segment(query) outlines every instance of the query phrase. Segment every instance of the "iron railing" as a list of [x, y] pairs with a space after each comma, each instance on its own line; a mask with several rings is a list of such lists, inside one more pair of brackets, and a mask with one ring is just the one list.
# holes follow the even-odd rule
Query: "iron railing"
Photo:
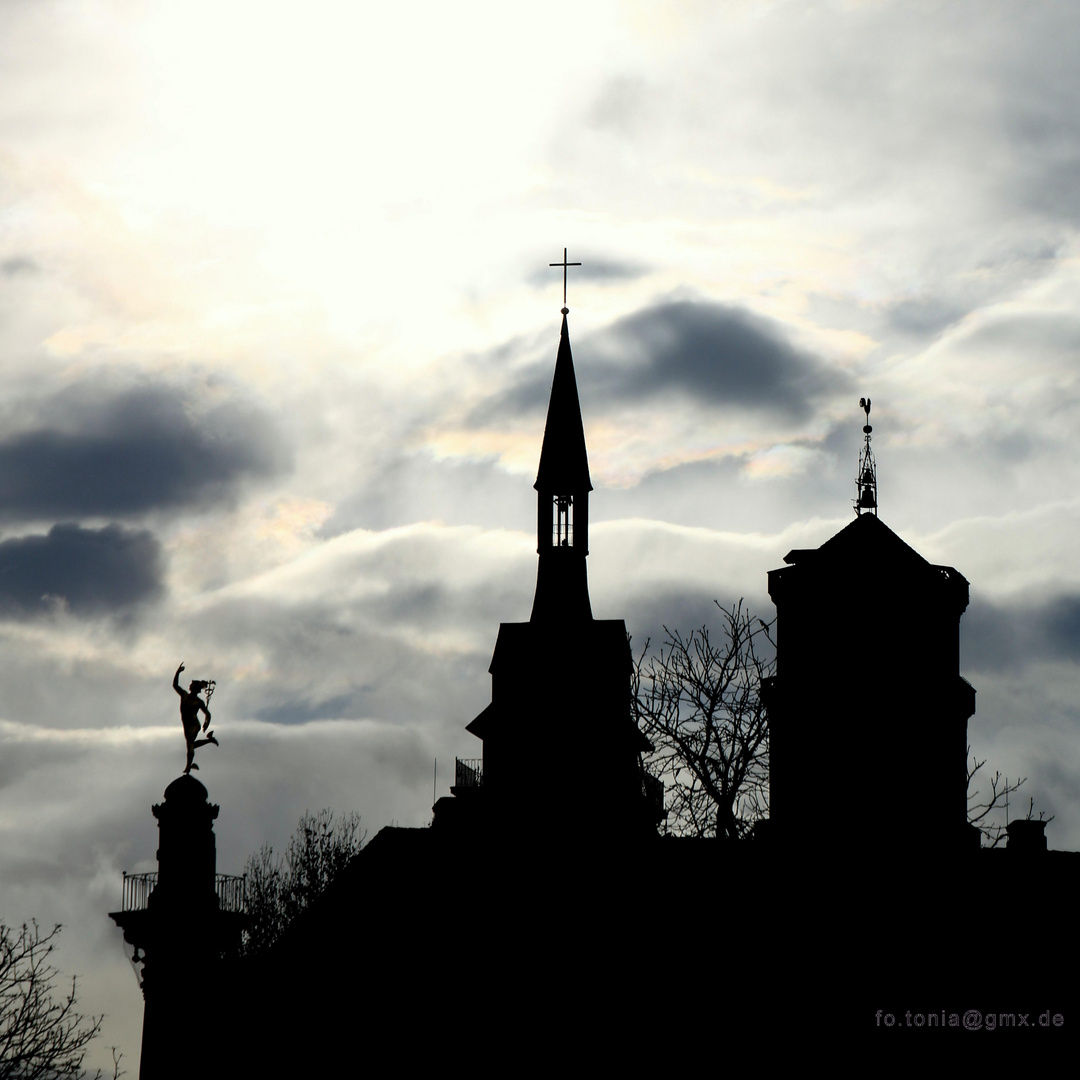
[[464, 788], [483, 788], [483, 759], [463, 759], [455, 758], [455, 787]]
[[[150, 872], [135, 874], [123, 873], [122, 911], [127, 912], [147, 909], [150, 894], [158, 883], [158, 872]], [[246, 876], [215, 874], [215, 892], [217, 897], [219, 910], [230, 912], [243, 912], [246, 908]]]
[[243, 913], [246, 909], [246, 874], [242, 876], [217, 874], [215, 878], [215, 889], [218, 901], [219, 911], [236, 912]]
[[157, 872], [133, 874], [124, 871], [123, 879], [122, 912], [147, 909], [150, 892], [156, 887], [158, 876]]

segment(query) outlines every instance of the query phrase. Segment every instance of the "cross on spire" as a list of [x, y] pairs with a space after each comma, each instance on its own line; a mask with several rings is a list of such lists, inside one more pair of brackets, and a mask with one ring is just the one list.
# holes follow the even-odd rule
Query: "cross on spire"
[[572, 263], [567, 261], [567, 250], [564, 246], [564, 258], [562, 262], [548, 264], [552, 267], [561, 266], [564, 271], [564, 296], [562, 314], [568, 314], [568, 309], [566, 305], [567, 293], [567, 268], [570, 266], [580, 266], [581, 262], [574, 262]]

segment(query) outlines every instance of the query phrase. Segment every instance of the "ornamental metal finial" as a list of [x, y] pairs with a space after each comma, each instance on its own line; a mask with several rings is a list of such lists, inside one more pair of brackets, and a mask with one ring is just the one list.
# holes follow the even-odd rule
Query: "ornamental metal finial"
[[860, 398], [860, 406], [864, 411], [867, 420], [863, 427], [864, 443], [860, 456], [858, 477], [856, 481], [857, 494], [854, 506], [856, 515], [860, 515], [865, 511], [871, 511], [876, 517], [878, 508], [877, 491], [876, 464], [871, 447], [871, 438], [872, 428], [869, 422], [871, 398]]

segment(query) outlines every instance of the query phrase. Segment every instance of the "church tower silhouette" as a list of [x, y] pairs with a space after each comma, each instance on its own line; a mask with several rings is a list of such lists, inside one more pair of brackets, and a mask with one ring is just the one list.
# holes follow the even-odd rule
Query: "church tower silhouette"
[[538, 574], [531, 621], [560, 623], [588, 621], [592, 618], [587, 582], [588, 528], [589, 493], [592, 489], [582, 419], [568, 332], [567, 317], [564, 313], [535, 488], [538, 495], [537, 526]]
[[563, 838], [569, 825], [601, 822], [622, 840], [654, 833], [663, 811], [663, 787], [643, 772], [640, 754], [652, 748], [632, 719], [630, 689], [632, 659], [624, 620], [594, 620], [587, 584], [590, 474], [565, 307], [536, 482], [538, 567], [535, 595], [529, 622], [501, 624], [491, 664], [492, 701], [466, 728], [483, 742], [483, 761], [458, 761], [453, 792], [492, 828], [535, 833], [556, 827]]
[[[770, 719], [770, 831], [776, 843], [813, 850], [948, 853], [978, 849], [979, 831], [967, 823], [967, 721], [975, 710], [975, 690], [960, 674], [959, 621], [969, 602], [969, 581], [953, 567], [930, 564], [878, 518], [877, 479], [867, 422], [858, 478], [855, 520], [817, 549], [795, 549], [784, 556], [785, 567], [768, 572], [768, 591], [776, 607], [777, 673], [766, 688]], [[869, 398], [862, 403], [869, 419]]]

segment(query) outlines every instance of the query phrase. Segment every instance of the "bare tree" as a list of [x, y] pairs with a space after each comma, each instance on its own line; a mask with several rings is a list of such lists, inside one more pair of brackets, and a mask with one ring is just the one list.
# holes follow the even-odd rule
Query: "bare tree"
[[769, 726], [761, 695], [762, 684], [773, 672], [775, 664], [769, 624], [748, 614], [741, 600], [728, 610], [716, 602], [725, 622], [722, 641], [715, 641], [706, 625], [686, 636], [665, 626], [665, 641], [658, 655], [648, 656], [648, 639], [634, 663], [632, 688], [635, 718], [656, 749], [646, 762], [646, 769], [663, 780], [668, 801], [668, 828], [679, 835], [714, 836], [734, 840], [746, 835], [754, 823], [768, 816]]
[[[972, 790], [972, 783], [981, 769], [986, 765], [986, 759], [978, 760], [968, 744], [967, 752], [971, 759], [967, 771], [968, 822], [978, 827], [983, 837], [983, 847], [995, 848], [1006, 839], [1007, 832], [1009, 796], [1015, 793], [1026, 781], [1026, 777], [1010, 782], [1007, 777], [1003, 779], [999, 770], [991, 777], [985, 774], [990, 786], [982, 802], [977, 801], [981, 794], [979, 789]], [[1034, 800], [1029, 798], [1029, 805], [1023, 817], [1027, 820], [1034, 819]], [[1038, 820], [1053, 821], [1053, 816], [1045, 819], [1045, 812], [1040, 810]], [[997, 820], [997, 816], [1004, 809], [1006, 820], [1004, 824]]]
[[284, 857], [275, 857], [272, 847], [266, 843], [247, 860], [245, 867], [246, 880], [246, 906], [249, 919], [242, 946], [246, 956], [261, 952], [274, 944], [288, 926], [334, 879], [361, 849], [366, 835], [360, 828], [360, 815], [354, 812], [342, 816], [335, 821], [333, 810], [324, 809], [315, 814], [305, 813], [288, 843]]
[[[656, 749], [646, 760], [646, 769], [665, 783], [669, 829], [679, 835], [743, 838], [756, 822], [768, 816], [769, 772], [769, 728], [767, 712], [761, 700], [762, 684], [775, 670], [771, 625], [752, 617], [740, 601], [728, 609], [716, 603], [724, 618], [723, 639], [718, 643], [705, 625], [686, 636], [665, 626], [665, 640], [659, 654], [650, 656], [648, 639], [633, 664], [633, 704], [636, 720]], [[996, 847], [1006, 840], [1009, 799], [1027, 780], [1010, 781], [999, 772], [979, 775], [987, 762], [972, 755], [968, 745], [968, 821], [981, 829], [984, 847]], [[1024, 812], [1013, 817], [1035, 817], [1033, 799]], [[972, 786], [979, 779], [988, 782], [988, 789]]]
[[[70, 990], [56, 990], [54, 983], [59, 973], [50, 960], [61, 926], [57, 923], [49, 933], [42, 933], [35, 921], [17, 930], [0, 922], [0, 1080], [64, 1080], [83, 1076], [82, 1065], [90, 1043], [101, 1034], [102, 1017], [87, 1016], [77, 1011], [76, 978], [72, 977]], [[124, 1074], [119, 1067], [121, 1055], [113, 1047], [114, 1079]], [[103, 1074], [98, 1070], [95, 1080]]]

